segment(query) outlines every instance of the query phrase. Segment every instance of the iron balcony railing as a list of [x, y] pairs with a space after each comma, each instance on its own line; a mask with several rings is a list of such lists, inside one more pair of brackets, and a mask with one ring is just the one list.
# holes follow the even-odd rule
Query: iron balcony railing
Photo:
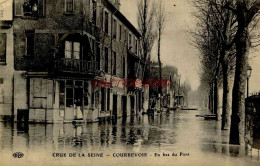
[[55, 65], [57, 70], [60, 72], [66, 72], [83, 73], [96, 73], [98, 70], [98, 63], [93, 61], [89, 61], [76, 59], [63, 58], [55, 61]]

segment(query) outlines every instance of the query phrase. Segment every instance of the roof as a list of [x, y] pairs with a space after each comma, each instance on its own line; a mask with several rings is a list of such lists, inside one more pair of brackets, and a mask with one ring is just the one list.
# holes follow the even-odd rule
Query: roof
[[116, 8], [114, 5], [107, 0], [101, 0], [103, 5], [107, 7], [112, 13], [114, 13], [115, 16], [129, 28], [129, 30], [133, 32], [137, 37], [141, 37], [141, 36], [140, 32], [136, 29], [128, 19], [117, 9]]

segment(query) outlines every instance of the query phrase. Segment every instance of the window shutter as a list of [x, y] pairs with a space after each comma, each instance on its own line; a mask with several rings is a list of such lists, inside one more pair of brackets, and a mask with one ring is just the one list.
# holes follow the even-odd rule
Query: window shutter
[[138, 40], [136, 38], [136, 51], [137, 57], [139, 55], [138, 52]]
[[98, 26], [102, 25], [99, 23], [101, 23], [100, 14], [100, 7], [99, 3], [97, 3], [96, 8], [96, 22], [97, 26]]
[[120, 24], [118, 19], [117, 24], [117, 41], [119, 41], [120, 35]]
[[102, 16], [104, 17], [102, 17], [103, 25], [103, 31], [105, 31], [105, 10], [103, 8], [103, 12]]
[[103, 65], [104, 64], [103, 61], [104, 63], [103, 56], [103, 48], [102, 50], [103, 46], [104, 45], [100, 44], [100, 49], [99, 47], [100, 51], [100, 69], [101, 71], [104, 70]]
[[30, 105], [31, 107], [35, 107], [34, 104], [34, 93], [35, 89], [34, 91], [35, 83], [35, 79], [30, 79]]
[[38, 15], [40, 16], [44, 16], [45, 14], [45, 0], [38, 0]]
[[23, 9], [22, 5], [24, 1], [25, 0], [15, 0], [15, 16], [22, 16], [23, 14]]
[[105, 59], [104, 50], [104, 46], [103, 45], [99, 45], [101, 46], [101, 70], [104, 71], [105, 71]]
[[111, 25], [112, 21], [111, 18], [111, 14], [108, 14], [108, 34], [111, 34]]
[[6, 62], [6, 34], [4, 33], [0, 33], [0, 62]]
[[92, 1], [94, 0], [90, 0], [89, 7], [90, 5], [90, 14], [89, 18], [92, 23], [93, 13], [93, 2]]

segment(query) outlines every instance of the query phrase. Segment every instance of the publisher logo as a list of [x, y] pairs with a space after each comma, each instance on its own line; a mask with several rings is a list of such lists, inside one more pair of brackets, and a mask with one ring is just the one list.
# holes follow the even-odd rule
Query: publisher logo
[[21, 152], [15, 152], [14, 154], [13, 152], [13, 157], [16, 158], [21, 158], [25, 155]]

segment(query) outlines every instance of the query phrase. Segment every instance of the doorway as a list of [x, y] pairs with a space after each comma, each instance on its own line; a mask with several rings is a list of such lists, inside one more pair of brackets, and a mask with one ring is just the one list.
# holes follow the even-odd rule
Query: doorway
[[83, 89], [81, 88], [75, 88], [74, 101], [74, 106], [75, 104], [74, 111], [75, 119], [83, 119], [83, 110], [82, 112], [83, 108]]
[[127, 100], [126, 96], [122, 96], [122, 107], [121, 105], [122, 111], [122, 115], [123, 117], [127, 117]]
[[117, 95], [114, 94], [113, 97], [113, 113], [112, 113], [114, 118], [116, 119], [117, 117]]
[[66, 90], [65, 96], [66, 100], [65, 119], [67, 121], [72, 121], [76, 119], [79, 120], [83, 119], [83, 93], [84, 95], [83, 81], [66, 80], [65, 87], [66, 85], [65, 92]]
[[130, 99], [130, 104], [131, 108], [130, 106], [131, 110], [131, 115], [134, 115], [135, 113], [134, 107], [135, 103], [135, 100], [134, 96], [131, 96]]

